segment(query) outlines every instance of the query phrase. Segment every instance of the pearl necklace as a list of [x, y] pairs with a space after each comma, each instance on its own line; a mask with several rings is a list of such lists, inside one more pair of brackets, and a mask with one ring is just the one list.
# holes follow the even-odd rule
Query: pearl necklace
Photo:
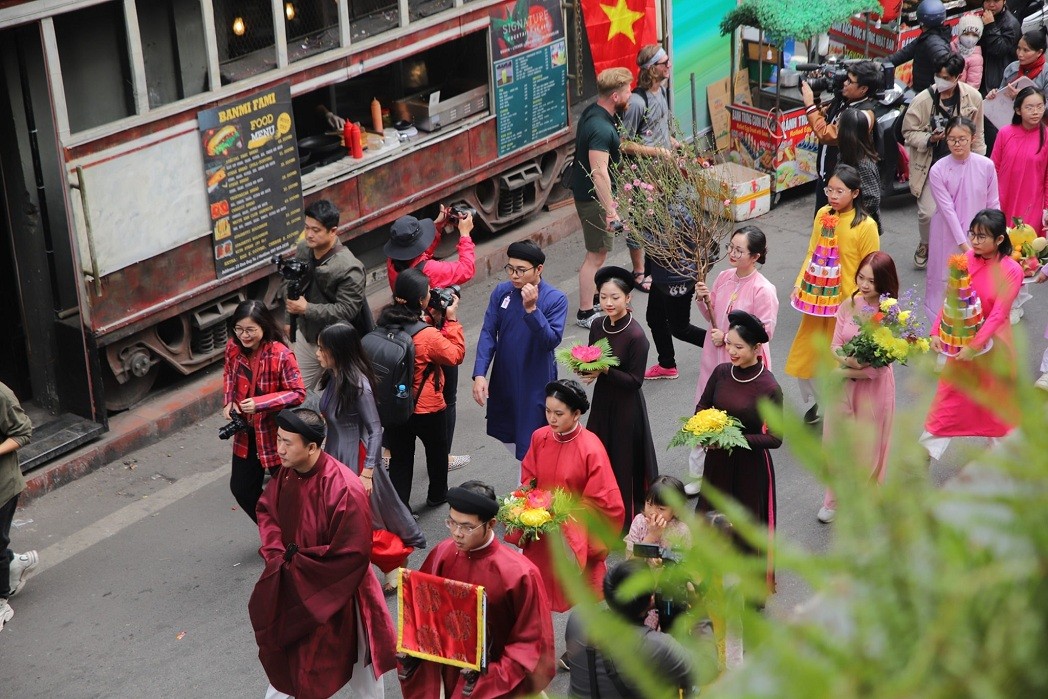
[[[576, 423], [575, 427], [571, 431], [563, 433], [558, 433], [554, 432], [553, 435], [556, 441], [561, 444], [565, 444], [571, 442], [581, 434], [581, 423]], [[562, 438], [561, 434], [569, 434], [573, 432], [574, 434], [567, 438]]]
[[618, 330], [609, 330], [606, 325], [609, 316], [604, 316], [602, 323], [602, 327], [605, 332], [610, 335], [620, 333], [625, 330], [629, 326], [632, 321], [633, 316], [629, 315], [627, 322]]
[[760, 369], [754, 377], [745, 380], [741, 380], [736, 377], [734, 373], [735, 366], [733, 365], [731, 366], [730, 371], [731, 377], [737, 382], [742, 383], [746, 383], [751, 382], [758, 378], [763, 372], [764, 368], [763, 362], [757, 362], [761, 364]]

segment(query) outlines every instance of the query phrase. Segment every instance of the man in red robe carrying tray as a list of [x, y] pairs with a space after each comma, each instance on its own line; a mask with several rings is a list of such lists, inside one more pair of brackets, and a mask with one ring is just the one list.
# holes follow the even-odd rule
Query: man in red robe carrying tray
[[396, 667], [394, 631], [379, 583], [370, 566], [372, 526], [368, 497], [357, 475], [320, 449], [326, 432], [322, 417], [311, 409], [283, 410], [277, 416], [277, 450], [283, 467], [267, 486], [257, 507], [264, 570], [249, 600], [249, 612], [259, 648], [259, 657], [270, 682], [265, 699], [327, 699], [348, 683], [356, 697], [384, 698], [382, 674]]
[[401, 681], [405, 697], [441, 697], [441, 684], [446, 698], [497, 699], [527, 696], [540, 692], [548, 685], [554, 674], [554, 644], [550, 605], [538, 569], [525, 557], [500, 543], [493, 533], [499, 504], [491, 487], [478, 481], [468, 481], [460, 487], [448, 489], [447, 498], [450, 508], [446, 522], [452, 537], [440, 543], [428, 556], [419, 571], [483, 587], [487, 598], [487, 666], [480, 674], [453, 666], [409, 657], [402, 660]]

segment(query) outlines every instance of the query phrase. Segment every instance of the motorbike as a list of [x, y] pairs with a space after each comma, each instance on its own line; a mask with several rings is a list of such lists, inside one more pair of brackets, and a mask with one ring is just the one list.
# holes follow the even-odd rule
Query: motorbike
[[879, 156], [882, 201], [886, 198], [909, 193], [908, 159], [904, 143], [900, 143], [896, 138], [896, 122], [903, 117], [906, 108], [914, 97], [914, 93], [903, 82], [895, 81], [894, 86], [884, 92], [884, 96], [878, 100], [875, 110], [874, 144]]

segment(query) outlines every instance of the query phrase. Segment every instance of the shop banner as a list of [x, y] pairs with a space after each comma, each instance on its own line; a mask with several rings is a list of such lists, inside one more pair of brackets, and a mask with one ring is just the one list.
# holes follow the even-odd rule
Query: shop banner
[[217, 276], [221, 278], [267, 259], [274, 253], [286, 251], [300, 233], [303, 225], [303, 206], [297, 147], [289, 83], [275, 87], [215, 108], [198, 112], [197, 118], [204, 163]]
[[501, 157], [567, 127], [567, 52], [562, 11], [558, 0], [510, 0], [491, 8], [492, 29], [490, 33], [497, 130], [498, 153]]
[[817, 140], [808, 124], [803, 108], [776, 113], [741, 105], [735, 104], [730, 107], [731, 119], [731, 156], [733, 160], [751, 168], [768, 173], [772, 176], [772, 187], [775, 192], [781, 192], [817, 179], [816, 164]]

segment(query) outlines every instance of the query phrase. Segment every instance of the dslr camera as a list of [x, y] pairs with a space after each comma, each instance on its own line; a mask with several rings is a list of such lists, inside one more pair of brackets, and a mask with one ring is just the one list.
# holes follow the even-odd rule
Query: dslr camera
[[[823, 64], [797, 64], [797, 70], [806, 74], [803, 78], [816, 96], [823, 92], [830, 92], [836, 96], [841, 96], [851, 66], [867, 59], [855, 59], [842, 62], [838, 62], [832, 58]], [[872, 99], [882, 99], [886, 91], [894, 88], [895, 76], [895, 67], [889, 63], [881, 63], [882, 77], [880, 84], [873, 93], [867, 96]]]
[[476, 210], [464, 204], [459, 204], [450, 206], [446, 210], [446, 215], [448, 223], [453, 224], [463, 221], [466, 217], [471, 215], [476, 217]]
[[232, 411], [230, 421], [218, 429], [218, 435], [220, 440], [228, 440], [239, 432], [246, 432], [250, 430], [251, 426], [247, 421], [242, 414], [236, 411]]
[[[308, 287], [310, 271], [307, 262], [293, 258], [285, 258], [278, 254], [272, 257], [272, 261], [277, 267], [277, 271], [287, 283], [287, 291], [286, 296], [288, 300], [298, 300]], [[297, 334], [297, 315], [290, 315], [290, 341], [295, 342]]]
[[445, 288], [436, 287], [431, 289], [428, 304], [428, 308], [436, 311], [443, 312], [453, 303], [456, 297], [461, 297], [461, 289], [459, 285], [451, 285]]

